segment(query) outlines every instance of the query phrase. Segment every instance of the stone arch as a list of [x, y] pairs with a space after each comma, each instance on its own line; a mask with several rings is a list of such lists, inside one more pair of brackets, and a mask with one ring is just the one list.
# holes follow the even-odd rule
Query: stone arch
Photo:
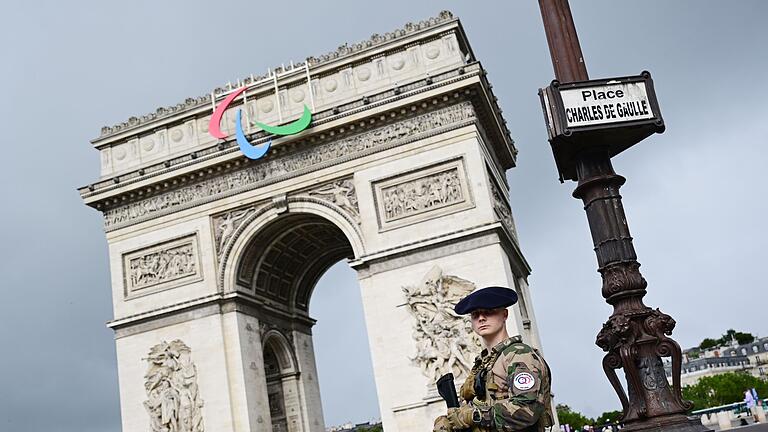
[[[327, 251], [320, 262], [316, 262], [312, 269], [305, 275], [304, 285], [313, 285], [329, 266], [345, 257], [353, 259], [363, 256], [365, 252], [363, 236], [354, 215], [334, 204], [323, 199], [299, 196], [281, 200], [274, 200], [268, 204], [256, 207], [235, 232], [223, 250], [219, 264], [218, 279], [220, 290], [230, 293], [238, 289], [238, 270], [243, 266], [243, 260], [256, 259], [253, 255], [259, 252], [251, 250], [250, 257], [248, 251], [261, 240], [267, 240], [274, 247], [281, 241], [298, 232], [301, 227], [312, 226], [336, 232], [336, 241], [333, 246], [337, 249], [343, 249], [341, 243], [345, 243], [347, 250]], [[256, 265], [259, 269], [273, 250], [266, 249], [261, 251], [261, 257]], [[297, 300], [294, 295], [293, 302]]]
[[290, 431], [295, 432], [322, 429], [322, 412], [311, 331], [314, 321], [309, 315], [309, 300], [317, 282], [330, 266], [345, 258], [354, 259], [366, 255], [357, 213], [327, 200], [311, 196], [300, 195], [278, 198], [266, 204], [240, 208], [238, 212], [247, 211], [248, 215], [227, 241], [220, 259], [219, 288], [224, 294], [247, 298], [259, 305], [257, 315], [262, 331], [262, 350], [256, 364], [263, 367], [270, 415], [274, 432]]
[[264, 352], [270, 351], [274, 353], [276, 362], [279, 369], [279, 374], [294, 374], [299, 373], [298, 365], [294, 351], [292, 342], [280, 331], [276, 329], [271, 329], [266, 332], [262, 339], [262, 347]]
[[267, 390], [267, 399], [273, 432], [303, 431], [302, 425], [306, 424], [305, 409], [302, 410], [300, 372], [292, 342], [280, 331], [276, 329], [271, 329], [265, 333], [262, 340], [263, 348], [263, 360]]

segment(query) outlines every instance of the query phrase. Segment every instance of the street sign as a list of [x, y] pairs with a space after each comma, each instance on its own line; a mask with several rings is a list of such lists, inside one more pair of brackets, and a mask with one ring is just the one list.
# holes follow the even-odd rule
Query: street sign
[[664, 132], [664, 124], [658, 105], [650, 73], [644, 71], [641, 75], [625, 77], [565, 83], [554, 81], [547, 87], [539, 91], [550, 141], [561, 178], [576, 180], [575, 163], [575, 156], [585, 149], [598, 148], [605, 148], [611, 157], [623, 151], [654, 133]]

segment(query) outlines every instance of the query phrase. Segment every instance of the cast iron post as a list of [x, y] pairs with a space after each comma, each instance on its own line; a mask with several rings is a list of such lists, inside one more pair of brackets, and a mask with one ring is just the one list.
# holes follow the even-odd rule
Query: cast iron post
[[[640, 272], [619, 191], [626, 180], [613, 171], [608, 148], [589, 146], [575, 157], [578, 185], [572, 195], [582, 200], [586, 211], [602, 281], [602, 295], [615, 310], [596, 337], [596, 344], [606, 352], [603, 361], [603, 368], [623, 406], [623, 420], [628, 431], [655, 430], [706, 431], [699, 421], [687, 419], [686, 413], [693, 405], [682, 398], [680, 381], [682, 354], [679, 345], [670, 337], [676, 322], [669, 316], [642, 303], [647, 284]], [[540, 7], [556, 78], [563, 83], [588, 80], [587, 71], [567, 0], [539, 0]], [[668, 383], [661, 357], [672, 357], [672, 387]], [[628, 388], [626, 393], [616, 374], [616, 369], [624, 369]]]

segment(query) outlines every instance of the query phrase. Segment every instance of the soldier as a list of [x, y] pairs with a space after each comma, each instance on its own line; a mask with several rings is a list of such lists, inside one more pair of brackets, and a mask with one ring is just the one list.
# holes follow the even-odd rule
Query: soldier
[[552, 425], [550, 383], [550, 370], [543, 358], [534, 348], [522, 342], [520, 336], [509, 337], [506, 329], [507, 307], [517, 302], [517, 293], [509, 288], [489, 287], [474, 292], [458, 302], [454, 309], [460, 315], [470, 314], [473, 331], [481, 337], [486, 348], [476, 359], [470, 373], [460, 390], [461, 406], [457, 408], [449, 408], [447, 415], [438, 417], [434, 425], [434, 432], [446, 432], [466, 430], [477, 431], [515, 431], [540, 432]]

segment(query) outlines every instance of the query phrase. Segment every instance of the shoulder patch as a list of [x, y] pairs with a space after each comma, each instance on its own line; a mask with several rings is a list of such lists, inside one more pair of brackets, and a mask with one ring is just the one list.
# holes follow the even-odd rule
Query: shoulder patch
[[516, 389], [521, 390], [528, 390], [534, 387], [536, 383], [536, 380], [532, 374], [527, 372], [521, 372], [514, 375], [513, 380], [513, 385]]

